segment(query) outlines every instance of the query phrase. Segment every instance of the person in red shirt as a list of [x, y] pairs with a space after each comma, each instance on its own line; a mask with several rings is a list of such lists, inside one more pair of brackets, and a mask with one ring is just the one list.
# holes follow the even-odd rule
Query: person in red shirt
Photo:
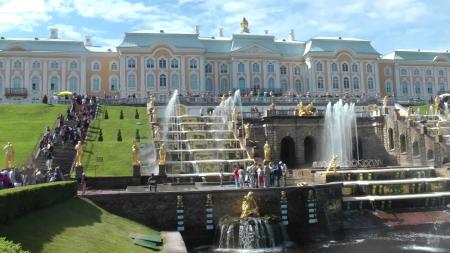
[[238, 173], [239, 167], [238, 165], [234, 165], [233, 170], [234, 177], [236, 189], [237, 188], [238, 190], [239, 186], [239, 175]]

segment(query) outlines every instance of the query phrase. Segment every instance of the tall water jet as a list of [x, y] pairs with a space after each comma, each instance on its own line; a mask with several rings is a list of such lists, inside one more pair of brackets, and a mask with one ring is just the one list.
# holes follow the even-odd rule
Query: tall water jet
[[[355, 106], [353, 103], [349, 104], [344, 104], [342, 100], [340, 100], [333, 105], [329, 102], [326, 108], [323, 132], [322, 155], [322, 161], [328, 161], [334, 155], [338, 155], [338, 164], [342, 165], [349, 161], [353, 160], [353, 138], [357, 138], [357, 126], [356, 121]], [[358, 148], [358, 144], [356, 142], [356, 148]], [[356, 153], [359, 153], [357, 149]]]
[[162, 139], [164, 142], [167, 141], [168, 137], [168, 133], [171, 129], [173, 131], [177, 130], [177, 122], [178, 111], [177, 109], [179, 104], [178, 99], [178, 90], [174, 90], [174, 91], [165, 109], [165, 113], [163, 118]]

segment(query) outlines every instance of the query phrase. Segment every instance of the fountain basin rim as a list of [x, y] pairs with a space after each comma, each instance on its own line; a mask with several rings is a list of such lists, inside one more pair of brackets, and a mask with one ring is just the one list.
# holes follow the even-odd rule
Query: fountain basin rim
[[199, 152], [206, 152], [219, 151], [223, 152], [224, 151], [247, 151], [243, 148], [229, 148], [231, 149], [223, 148], [215, 148], [213, 149], [185, 149], [181, 150], [171, 149], [166, 149], [167, 153], [177, 153], [184, 152], [182, 153], [188, 152], [186, 153]]
[[435, 182], [450, 181], [450, 178], [446, 177], [438, 177], [434, 178], [415, 178], [405, 179], [385, 180], [371, 180], [351, 181], [344, 181], [343, 184], [344, 186], [355, 185], [378, 185], [395, 184], [416, 183], [431, 182]]
[[345, 174], [350, 173], [368, 173], [387, 172], [400, 172], [419, 171], [428, 171], [435, 170], [435, 168], [431, 167], [418, 167], [414, 168], [390, 168], [376, 169], [370, 168], [372, 169], [367, 169], [363, 168], [359, 169], [337, 170], [335, 173]]
[[344, 202], [365, 201], [372, 201], [393, 200], [397, 200], [412, 199], [431, 198], [435, 198], [446, 197], [450, 196], [450, 192], [431, 192], [429, 193], [410, 194], [396, 195], [391, 195], [375, 196], [371, 195], [365, 196], [352, 196], [344, 197], [342, 198]]
[[189, 164], [214, 163], [230, 163], [249, 162], [254, 162], [254, 160], [252, 159], [242, 159], [224, 160], [220, 160], [217, 159], [213, 160], [204, 160], [186, 161], [166, 161], [166, 165], [175, 164], [182, 164], [184, 163]]

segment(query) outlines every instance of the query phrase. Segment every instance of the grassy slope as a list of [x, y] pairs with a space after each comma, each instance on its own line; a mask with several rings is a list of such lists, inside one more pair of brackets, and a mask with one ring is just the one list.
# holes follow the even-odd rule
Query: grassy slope
[[[31, 105], [0, 105], [0, 147], [2, 150], [4, 146], [9, 140], [14, 145], [15, 151], [15, 165], [19, 166], [26, 163], [31, 154], [33, 148], [37, 143], [40, 136], [44, 131], [47, 126], [51, 126], [54, 124], [59, 113], [64, 113], [68, 106], [64, 105], [56, 105], [35, 104]], [[4, 167], [5, 152], [0, 149], [0, 167]]]
[[412, 107], [414, 111], [420, 110], [420, 114], [423, 115], [427, 115], [429, 111], [430, 105], [428, 104], [429, 105], [413, 106]]
[[79, 198], [73, 199], [27, 215], [6, 226], [0, 227], [0, 234], [15, 242], [21, 243], [24, 249], [29, 250], [34, 253], [42, 252], [49, 253], [76, 253], [83, 252], [101, 253], [152, 252], [152, 251], [142, 247], [134, 245], [132, 241], [128, 236], [128, 233], [133, 232], [149, 234], [156, 234], [159, 233], [149, 228], [134, 222], [109, 213], [90, 202]]
[[[94, 123], [93, 133], [84, 149], [85, 152], [83, 160], [83, 164], [89, 176], [132, 176], [131, 153], [131, 147], [135, 137], [136, 129], [139, 129], [141, 139], [141, 143], [150, 143], [150, 129], [145, 107], [121, 106], [103, 106], [99, 117]], [[102, 129], [104, 141], [98, 142], [98, 128]], [[121, 130], [123, 141], [118, 143], [117, 139], [117, 133], [119, 129]], [[124, 120], [119, 120], [120, 110], [124, 111]], [[108, 111], [109, 119], [104, 119], [104, 115], [105, 107]], [[140, 117], [138, 120], [134, 118], [136, 109], [138, 109]], [[97, 161], [97, 157], [103, 157], [103, 163]], [[136, 123], [141, 123], [140, 125]]]

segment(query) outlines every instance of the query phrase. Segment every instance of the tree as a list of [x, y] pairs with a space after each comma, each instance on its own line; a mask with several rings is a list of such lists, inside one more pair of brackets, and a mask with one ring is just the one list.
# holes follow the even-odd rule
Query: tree
[[122, 141], [122, 136], [121, 131], [119, 128], [117, 135], [117, 141], [120, 142]]
[[136, 129], [135, 139], [139, 142], [140, 142], [140, 138], [139, 129]]
[[137, 108], [135, 111], [135, 119], [139, 119], [139, 113]]
[[48, 99], [47, 95], [44, 95], [42, 99], [42, 101], [45, 105], [46, 104], [48, 103]]
[[120, 118], [121, 120], [124, 119], [123, 109], [122, 111], [121, 109], [120, 114]]
[[98, 137], [98, 141], [101, 142], [103, 141], [103, 136], [102, 129], [100, 129], [99, 136]]
[[109, 119], [109, 117], [107, 109], [105, 109], [104, 118], [105, 119]]

